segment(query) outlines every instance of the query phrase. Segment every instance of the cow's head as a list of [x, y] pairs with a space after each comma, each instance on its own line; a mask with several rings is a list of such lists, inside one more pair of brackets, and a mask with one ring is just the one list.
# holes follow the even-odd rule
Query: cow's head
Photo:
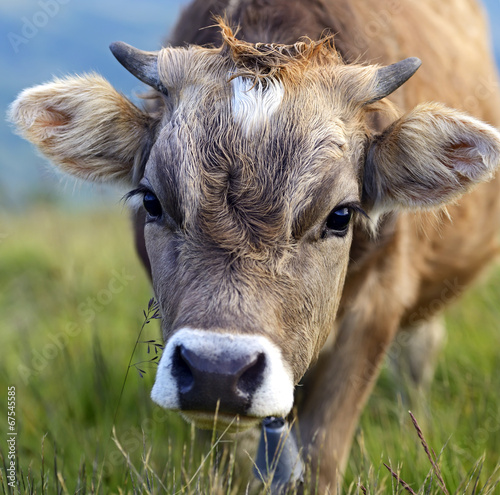
[[433, 207], [456, 198], [474, 184], [490, 177], [499, 160], [499, 136], [494, 129], [466, 115], [436, 104], [421, 105], [377, 134], [368, 125], [372, 111], [384, 107], [380, 101], [406, 81], [417, 70], [420, 61], [411, 58], [388, 67], [345, 65], [329, 41], [304, 41], [292, 46], [243, 43], [235, 38], [229, 28], [222, 26], [224, 41], [222, 48], [165, 48], [158, 52], [142, 52], [120, 43], [112, 45], [113, 53], [128, 70], [157, 90], [155, 112], [141, 111], [96, 74], [62, 79], [24, 91], [10, 109], [10, 118], [22, 133], [63, 170], [86, 180], [126, 182], [146, 213], [145, 236], [156, 297], [160, 301], [165, 348], [151, 396], [165, 408], [180, 409], [200, 426], [210, 426], [219, 400], [219, 425], [224, 426], [238, 413], [244, 426], [268, 415], [285, 416], [292, 408], [294, 387], [317, 356], [328, 334], [332, 331], [348, 265], [353, 229], [387, 211]]

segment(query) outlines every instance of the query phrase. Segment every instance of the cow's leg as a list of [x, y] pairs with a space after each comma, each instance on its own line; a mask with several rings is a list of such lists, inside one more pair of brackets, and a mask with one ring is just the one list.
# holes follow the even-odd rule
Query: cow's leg
[[299, 425], [302, 439], [310, 457], [313, 488], [316, 482], [315, 474], [319, 463], [318, 493], [337, 493], [337, 489], [347, 462], [354, 432], [364, 405], [375, 382], [389, 346], [397, 331], [399, 324], [399, 316], [376, 315], [377, 311], [373, 311], [370, 318], [366, 313], [355, 313], [344, 318], [335, 343], [331, 350], [323, 354], [305, 384], [308, 389], [302, 406], [299, 411]]
[[401, 386], [412, 385], [418, 389], [424, 391], [428, 389], [432, 381], [438, 358], [446, 339], [446, 332], [443, 316], [437, 316], [429, 321], [421, 321], [413, 325], [405, 327], [399, 331], [389, 352], [390, 362], [396, 378], [404, 380]]

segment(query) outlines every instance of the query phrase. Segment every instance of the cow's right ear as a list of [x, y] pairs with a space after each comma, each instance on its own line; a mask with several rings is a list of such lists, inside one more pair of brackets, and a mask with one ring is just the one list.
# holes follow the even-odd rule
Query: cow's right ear
[[500, 133], [493, 127], [464, 113], [436, 103], [421, 104], [391, 125], [371, 143], [366, 161], [363, 185], [363, 204], [374, 217], [382, 213], [394, 210], [415, 210], [435, 207], [454, 200], [469, 190], [475, 185], [492, 178], [500, 164]]
[[8, 119], [16, 126], [18, 133], [36, 145], [40, 151], [63, 171], [82, 179], [100, 182], [114, 182], [118, 181], [131, 184], [134, 176], [134, 167], [139, 166], [142, 154], [149, 140], [153, 122], [150, 116], [132, 104], [129, 100], [119, 93], [103, 78], [97, 75], [86, 75], [55, 80], [49, 83], [27, 89], [21, 93], [11, 106], [8, 113]]

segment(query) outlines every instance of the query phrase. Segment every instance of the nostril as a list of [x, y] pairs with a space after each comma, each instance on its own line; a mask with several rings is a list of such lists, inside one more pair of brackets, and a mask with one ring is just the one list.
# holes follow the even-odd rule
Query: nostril
[[173, 355], [172, 362], [172, 373], [176, 379], [178, 386], [179, 392], [184, 395], [190, 391], [194, 384], [194, 376], [188, 361], [183, 354], [184, 347], [180, 345], [175, 348]]
[[266, 359], [264, 353], [259, 353], [255, 359], [243, 372], [238, 379], [237, 388], [246, 395], [251, 397], [263, 381], [265, 366], [266, 368]]
[[251, 405], [252, 397], [264, 380], [264, 373], [266, 366], [266, 354], [260, 351], [248, 352], [229, 352], [218, 354], [195, 348], [180, 343], [174, 347], [171, 362], [171, 371], [176, 383], [181, 409], [188, 410], [212, 410], [220, 403], [220, 411], [229, 413], [240, 414], [245, 413]]

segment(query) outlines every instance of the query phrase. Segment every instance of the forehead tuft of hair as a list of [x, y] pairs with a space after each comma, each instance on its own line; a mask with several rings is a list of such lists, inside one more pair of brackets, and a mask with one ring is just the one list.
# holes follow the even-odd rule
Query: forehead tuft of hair
[[343, 64], [342, 58], [335, 48], [333, 35], [325, 36], [317, 41], [304, 37], [292, 45], [272, 43], [259, 43], [253, 44], [236, 38], [237, 29], [235, 33], [223, 18], [217, 16], [216, 20], [221, 31], [223, 42], [223, 47], [228, 49], [233, 60], [240, 71], [232, 77], [252, 77], [257, 79], [270, 78], [286, 72], [287, 76], [300, 75], [307, 66], [330, 64]]

